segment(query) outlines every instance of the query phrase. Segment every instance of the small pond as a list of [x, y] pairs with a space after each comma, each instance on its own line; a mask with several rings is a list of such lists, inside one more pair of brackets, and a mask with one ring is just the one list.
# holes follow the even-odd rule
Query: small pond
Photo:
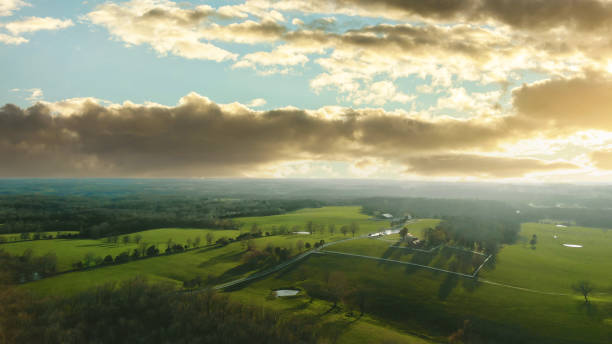
[[278, 289], [280, 290], [275, 290], [274, 292], [277, 297], [284, 297], [293, 296], [297, 295], [300, 291], [301, 290], [295, 289]]

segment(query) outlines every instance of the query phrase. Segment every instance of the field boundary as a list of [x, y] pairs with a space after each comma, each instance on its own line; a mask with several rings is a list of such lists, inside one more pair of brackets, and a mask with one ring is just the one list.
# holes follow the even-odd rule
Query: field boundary
[[466, 274], [433, 267], [416, 263], [396, 260], [386, 258], [376, 257], [364, 255], [335, 251], [324, 250], [322, 251], [318, 251], [314, 253], [321, 254], [332, 254], [350, 256], [354, 257], [370, 259], [380, 261], [395, 263], [406, 265], [415, 266], [435, 271], [446, 273], [463, 277], [468, 278], [474, 278], [474, 275]]
[[[487, 262], [492, 255], [487, 256], [481, 265], [476, 268], [472, 274], [466, 274], [428, 266], [410, 262], [406, 262], [370, 256], [346, 253], [335, 251], [323, 250], [327, 247], [352, 240], [371, 238], [368, 233], [357, 237], [353, 237], [323, 244], [318, 248], [309, 250], [273, 267], [263, 271], [257, 272], [251, 275], [231, 281], [213, 286], [212, 289], [217, 290], [223, 290], [247, 282], [267, 276], [308, 257], [312, 254], [336, 254], [345, 255], [391, 262], [415, 266], [431, 270], [459, 276], [466, 278], [476, 279], [480, 270]], [[482, 253], [452, 246], [446, 246], [442, 244], [428, 250], [414, 249], [406, 247], [405, 249], [419, 250], [424, 252], [431, 253], [435, 250], [439, 250], [442, 246], [474, 253], [484, 256]], [[398, 227], [392, 228], [392, 231], [401, 227]], [[404, 248], [398, 246], [396, 248]]]

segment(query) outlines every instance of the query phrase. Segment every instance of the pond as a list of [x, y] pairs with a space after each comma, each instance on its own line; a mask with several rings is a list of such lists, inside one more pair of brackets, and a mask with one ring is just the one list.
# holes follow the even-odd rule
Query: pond
[[277, 297], [282, 297], [293, 296], [297, 295], [300, 291], [301, 290], [295, 289], [278, 289], [280, 290], [275, 290], [274, 292]]

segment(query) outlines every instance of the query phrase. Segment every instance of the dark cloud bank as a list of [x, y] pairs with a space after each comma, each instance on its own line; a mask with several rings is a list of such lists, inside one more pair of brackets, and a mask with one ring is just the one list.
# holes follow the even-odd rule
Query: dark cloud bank
[[[428, 119], [374, 109], [366, 110], [345, 109], [332, 116], [325, 116], [326, 110], [309, 111], [291, 109], [257, 112], [240, 105], [220, 105], [196, 94], [187, 95], [175, 106], [123, 104], [106, 107], [93, 102], [45, 104], [41, 103], [26, 109], [6, 104], [0, 111], [0, 177], [34, 176], [158, 176], [176, 177], [207, 176], [244, 176], [263, 166], [279, 162], [305, 159], [320, 160], [354, 161], [366, 157], [382, 159], [403, 165], [408, 172], [423, 175], [467, 175], [485, 177], [515, 177], [531, 172], [576, 168], [567, 162], [548, 162], [535, 159], [468, 153], [476, 151], [485, 153], [497, 150], [500, 144], [528, 138], [536, 133], [555, 133], [562, 129], [604, 127], [611, 130], [612, 122], [608, 113], [610, 81], [585, 79], [555, 80], [523, 87], [514, 91], [515, 115], [503, 117], [475, 117], [465, 120], [449, 119]], [[574, 113], [575, 103], [587, 94], [590, 103], [584, 116]]]

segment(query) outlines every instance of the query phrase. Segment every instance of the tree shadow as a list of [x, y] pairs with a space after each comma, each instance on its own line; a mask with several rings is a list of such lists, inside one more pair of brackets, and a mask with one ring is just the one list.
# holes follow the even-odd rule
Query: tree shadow
[[458, 282], [459, 277], [455, 275], [450, 274], [449, 273], [441, 284], [439, 289], [438, 292], [438, 298], [441, 300], [446, 300], [451, 293], [453, 289], [457, 287], [459, 280]]
[[240, 257], [242, 256], [242, 252], [234, 253], [229, 252], [231, 253], [228, 253], [213, 257], [203, 262], [198, 265], [199, 268], [206, 268], [217, 264], [222, 262], [235, 261], [239, 261]]
[[588, 316], [592, 318], [598, 317], [600, 313], [600, 311], [599, 307], [595, 304], [591, 302], [580, 302], [578, 306], [578, 310], [584, 313]]
[[344, 333], [348, 331], [353, 324], [359, 319], [357, 317], [356, 319], [349, 321], [343, 319], [341, 320], [337, 320], [325, 322], [322, 326], [320, 330], [320, 334], [325, 338], [329, 339], [331, 343], [337, 343], [339, 339]]

